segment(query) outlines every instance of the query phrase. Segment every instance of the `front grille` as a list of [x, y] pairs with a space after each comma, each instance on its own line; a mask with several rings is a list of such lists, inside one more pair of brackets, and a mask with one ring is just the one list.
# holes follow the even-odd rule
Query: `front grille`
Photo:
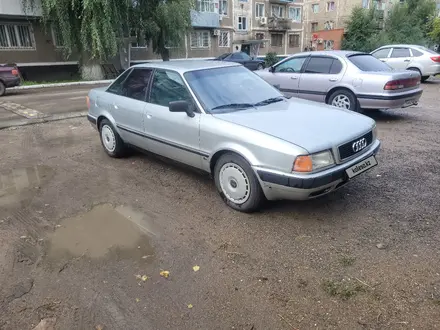
[[[371, 131], [366, 134], [353, 140], [342, 145], [338, 148], [340, 159], [343, 160], [351, 157], [356, 154], [361, 152], [367, 148], [369, 146], [370, 146], [373, 141], [373, 132]], [[366, 139], [366, 145], [365, 147], [358, 151], [353, 150], [353, 144], [358, 141], [359, 141], [364, 138]]]

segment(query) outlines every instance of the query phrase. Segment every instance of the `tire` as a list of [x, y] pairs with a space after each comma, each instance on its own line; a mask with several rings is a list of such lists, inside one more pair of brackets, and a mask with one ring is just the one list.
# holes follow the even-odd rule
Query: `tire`
[[214, 169], [214, 179], [216, 187], [225, 204], [237, 211], [248, 213], [254, 212], [260, 209], [265, 199], [264, 195], [259, 182], [251, 167], [245, 159], [234, 153], [226, 153], [221, 156], [216, 163]]
[[259, 65], [258, 63], [257, 70], [263, 70], [264, 69], [264, 65], [260, 63]]
[[103, 147], [105, 152], [111, 157], [116, 158], [120, 158], [126, 155], [127, 148], [123, 141], [112, 125], [108, 119], [104, 119], [100, 122], [99, 129], [101, 143]]
[[328, 104], [341, 108], [342, 108], [358, 112], [360, 112], [360, 108], [357, 99], [353, 93], [349, 91], [341, 89], [340, 89], [333, 92], [328, 99]]
[[6, 89], [6, 88], [3, 82], [1, 80], [0, 83], [0, 97], [5, 95]]
[[421, 78], [421, 82], [425, 82], [431, 77], [429, 76], [422, 76]]

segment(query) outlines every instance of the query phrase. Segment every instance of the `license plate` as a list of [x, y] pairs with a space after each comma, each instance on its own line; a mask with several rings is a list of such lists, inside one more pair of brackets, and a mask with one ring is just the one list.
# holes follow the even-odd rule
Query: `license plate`
[[415, 99], [410, 99], [412, 100], [406, 100], [403, 107], [407, 107], [411, 106], [415, 104]]
[[376, 159], [374, 155], [358, 163], [347, 169], [346, 170], [347, 175], [350, 179], [374, 167], [378, 164]]

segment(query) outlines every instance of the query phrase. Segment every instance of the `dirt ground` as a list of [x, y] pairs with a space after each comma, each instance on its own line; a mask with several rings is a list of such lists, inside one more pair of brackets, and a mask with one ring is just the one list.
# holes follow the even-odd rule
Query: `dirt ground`
[[0, 131], [0, 329], [32, 329], [43, 319], [50, 319], [55, 329], [242, 329], [246, 330], [287, 329], [440, 329], [440, 112], [439, 107], [440, 83], [432, 82], [426, 84], [420, 105], [414, 108], [370, 114], [377, 122], [383, 146], [378, 158], [379, 165], [333, 194], [313, 201], [270, 203], [262, 212], [250, 215], [238, 213], [226, 207], [218, 196], [209, 178], [149, 155], [135, 154], [126, 159], [114, 160], [104, 154], [97, 135], [85, 118], [79, 118]]

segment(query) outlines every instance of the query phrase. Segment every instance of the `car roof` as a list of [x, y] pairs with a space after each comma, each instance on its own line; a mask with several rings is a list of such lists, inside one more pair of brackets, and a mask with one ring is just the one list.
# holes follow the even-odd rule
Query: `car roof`
[[144, 63], [135, 65], [133, 67], [164, 69], [173, 70], [182, 73], [182, 74], [186, 72], [191, 71], [206, 69], [211, 69], [225, 67], [241, 66], [241, 64], [233, 62], [214, 61], [208, 60], [171, 60], [169, 61]]
[[322, 51], [312, 51], [304, 52], [293, 54], [289, 56], [308, 55], [330, 55], [342, 57], [345, 57], [356, 54], [368, 54], [368, 53], [356, 51], [342, 50], [326, 50]]
[[424, 46], [412, 44], [391, 44], [389, 45], [385, 45], [378, 48], [379, 49], [384, 48], [399, 47], [416, 48], [424, 48]]

